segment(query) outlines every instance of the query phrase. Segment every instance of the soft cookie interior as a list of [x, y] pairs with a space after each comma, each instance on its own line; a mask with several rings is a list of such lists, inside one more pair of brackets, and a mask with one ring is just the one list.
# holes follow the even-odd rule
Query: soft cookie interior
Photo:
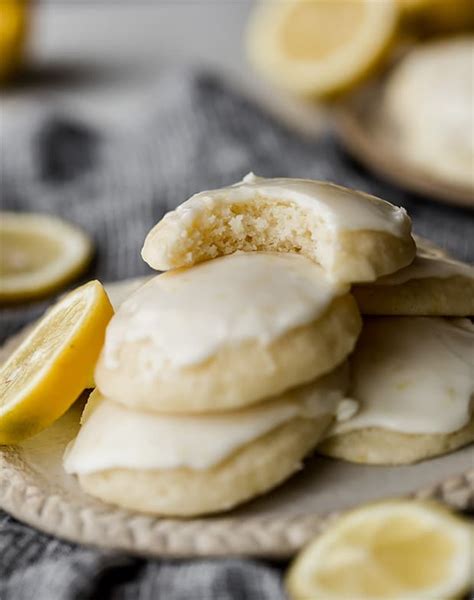
[[[153, 268], [163, 270], [187, 266], [239, 251], [247, 252], [268, 251], [301, 254], [321, 265], [334, 278], [345, 282], [372, 281], [383, 274], [390, 273], [410, 263], [415, 255], [415, 246], [410, 234], [410, 221], [403, 210], [372, 196], [324, 182], [284, 179], [266, 179], [248, 175], [243, 181], [233, 186], [196, 195], [165, 216], [148, 234], [142, 252], [143, 259]], [[349, 218], [354, 212], [356, 224]]]
[[318, 262], [326, 236], [320, 219], [316, 218], [311, 210], [298, 207], [295, 203], [259, 197], [247, 202], [224, 203], [220, 205], [202, 206], [191, 226], [185, 228], [186, 235], [180, 240], [180, 244], [169, 249], [169, 261], [188, 265], [232, 253], [238, 250], [247, 252], [252, 251], [272, 251], [301, 253]]

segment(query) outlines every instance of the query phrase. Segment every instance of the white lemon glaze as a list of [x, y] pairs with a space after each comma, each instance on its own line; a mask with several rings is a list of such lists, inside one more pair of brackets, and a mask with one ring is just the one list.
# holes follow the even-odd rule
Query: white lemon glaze
[[349, 395], [360, 403], [360, 409], [353, 419], [335, 424], [328, 435], [369, 427], [377, 427], [404, 433], [446, 434], [459, 430], [470, 421], [474, 391], [474, 327], [468, 319], [448, 319], [429, 317], [367, 318], [357, 346], [351, 360], [351, 387]]
[[133, 411], [104, 398], [96, 391], [84, 413], [82, 426], [77, 437], [66, 450], [64, 461], [65, 470], [70, 473], [87, 473], [115, 468], [148, 469], [168, 469], [186, 467], [193, 469], [205, 469], [217, 464], [244, 445], [265, 434], [291, 419], [299, 416], [316, 419], [326, 415], [333, 415], [337, 418], [346, 418], [358, 408], [355, 404], [343, 399], [347, 386], [347, 365], [342, 365], [338, 370], [314, 383], [296, 389], [279, 398], [269, 400], [257, 406], [236, 412], [197, 416], [176, 416]]
[[394, 273], [382, 277], [370, 283], [370, 286], [377, 285], [395, 285], [402, 284], [415, 279], [434, 278], [438, 278], [442, 279], [457, 276], [462, 276], [470, 279], [474, 279], [474, 266], [454, 260], [425, 250], [417, 247], [417, 253], [414, 261], [409, 265]]
[[171, 271], [155, 277], [136, 292], [122, 304], [108, 326], [103, 354], [105, 365], [112, 370], [118, 363], [117, 357], [123, 344], [148, 340], [147, 359], [151, 370], [165, 365], [175, 367], [200, 363], [211, 356], [224, 346], [248, 340], [255, 340], [264, 344], [292, 329], [317, 319], [336, 296], [348, 292], [348, 286], [330, 280], [315, 263], [299, 255], [272, 253], [237, 253], [183, 269]]

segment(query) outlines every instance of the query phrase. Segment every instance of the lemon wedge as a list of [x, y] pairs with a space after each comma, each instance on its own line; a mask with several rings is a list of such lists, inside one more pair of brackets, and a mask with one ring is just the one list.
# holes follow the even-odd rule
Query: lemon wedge
[[350, 89], [377, 66], [391, 45], [398, 26], [399, 6], [395, 0], [333, 0], [329, 1], [311, 0], [268, 0], [257, 5], [249, 21], [247, 32], [247, 48], [250, 62], [276, 84], [300, 95], [316, 97], [330, 95]]
[[93, 371], [103, 343], [106, 326], [114, 312], [104, 289], [98, 281], [91, 281], [66, 295], [48, 311], [24, 341], [0, 368], [0, 444], [16, 443], [39, 432], [57, 419], [70, 407], [92, 379]]
[[473, 546], [474, 540], [472, 526], [440, 505], [430, 502], [395, 500], [372, 504], [350, 512], [336, 521], [298, 556], [290, 569], [287, 579], [287, 587], [292, 600], [435, 600], [458, 598], [467, 591], [472, 571]]
[[25, 0], [1, 0], [0, 5], [0, 80], [4, 79], [12, 73], [20, 61], [23, 48], [27, 22], [27, 8]]
[[25, 300], [41, 296], [57, 289], [81, 273], [88, 264], [92, 254], [92, 242], [84, 232], [75, 226], [55, 217], [30, 213], [21, 213], [1, 212], [0, 217], [0, 301], [6, 302]]

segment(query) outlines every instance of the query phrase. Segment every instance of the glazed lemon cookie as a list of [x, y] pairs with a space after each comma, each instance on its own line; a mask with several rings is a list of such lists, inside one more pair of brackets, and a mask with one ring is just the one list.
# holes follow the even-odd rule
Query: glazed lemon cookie
[[426, 246], [418, 246], [415, 260], [408, 266], [395, 273], [383, 277], [370, 284], [355, 286], [352, 291], [363, 314], [370, 315], [448, 316], [474, 316], [474, 267], [442, 255], [439, 251], [433, 250]]
[[314, 447], [334, 418], [347, 418], [357, 407], [343, 399], [348, 381], [343, 367], [316, 382], [306, 385], [254, 406], [242, 410], [210, 415], [167, 415], [134, 411], [94, 393], [84, 413], [82, 426], [77, 437], [66, 451], [64, 465], [67, 472], [77, 474], [84, 490], [94, 496], [130, 509], [165, 515], [188, 516], [225, 510], [262, 493], [280, 483], [301, 467], [301, 461]]
[[336, 367], [352, 350], [361, 328], [361, 322], [357, 306], [346, 285], [331, 280], [318, 265], [303, 256], [278, 253], [238, 253], [184, 269], [171, 271], [153, 278], [122, 304], [107, 329], [105, 345], [95, 372], [97, 386], [104, 395], [132, 407], [164, 412], [198, 413], [233, 409], [251, 404], [295, 386], [312, 380]]
[[395, 126], [400, 148], [404, 155], [420, 168], [434, 177], [469, 187], [474, 186], [474, 113], [472, 109], [474, 102], [474, 73], [472, 65], [474, 50], [474, 37], [468, 35], [438, 40], [418, 46], [406, 55], [396, 67], [388, 80], [382, 105], [386, 118]]
[[240, 182], [229, 187], [198, 193], [166, 216], [148, 233], [142, 252], [143, 259], [154, 269], [165, 270], [189, 265], [238, 251], [271, 251], [300, 253], [320, 264], [333, 278], [347, 282], [371, 281], [382, 275], [396, 271], [410, 263], [415, 255], [415, 245], [411, 235], [411, 222], [405, 210], [375, 197], [326, 182], [300, 179], [266, 179], [249, 174]]
[[361, 403], [360, 411], [348, 422], [335, 424], [319, 449], [323, 454], [356, 462], [375, 464], [395, 464], [412, 463], [448, 452], [474, 441], [474, 418], [472, 413], [474, 393], [474, 326], [468, 319], [452, 319], [412, 317], [376, 318], [365, 321], [363, 331], [351, 361], [351, 386], [350, 395]]

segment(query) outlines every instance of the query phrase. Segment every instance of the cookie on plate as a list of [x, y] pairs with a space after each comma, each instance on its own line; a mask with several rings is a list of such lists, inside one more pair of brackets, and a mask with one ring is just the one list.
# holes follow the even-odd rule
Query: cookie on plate
[[373, 196], [326, 182], [301, 179], [266, 179], [249, 174], [241, 182], [225, 188], [201, 192], [195, 195], [164, 217], [148, 234], [142, 252], [143, 259], [154, 269], [166, 270], [190, 265], [237, 251], [271, 251], [300, 253], [320, 264], [333, 278], [347, 282], [372, 281], [381, 276], [398, 270], [411, 262], [415, 255], [415, 245], [411, 235], [411, 222], [405, 210]]
[[362, 313], [367, 315], [432, 316], [458, 317], [474, 315], [474, 266], [454, 260], [424, 244], [417, 243], [417, 254], [413, 263], [395, 273], [383, 277], [369, 284], [354, 286], [352, 291]]
[[324, 455], [356, 463], [389, 465], [410, 464], [448, 453], [474, 442], [474, 417], [471, 417], [468, 423], [460, 429], [451, 433], [435, 434], [408, 434], [377, 427], [371, 427], [360, 429], [356, 429], [328, 438], [318, 447], [318, 451]]
[[157, 276], [140, 288], [121, 305], [107, 328], [105, 344], [95, 372], [96, 385], [104, 395], [134, 408], [173, 413], [198, 413], [233, 409], [251, 404], [295, 386], [311, 381], [335, 368], [353, 349], [361, 328], [360, 316], [354, 299], [348, 292], [348, 286], [331, 280], [318, 265], [301, 255], [278, 253], [237, 253], [185, 269], [175, 270]]
[[412, 51], [408, 52], [396, 66], [388, 79], [382, 103], [382, 107], [386, 120], [393, 125], [393, 138], [398, 141], [399, 151], [416, 166], [435, 178], [472, 189], [474, 185], [474, 113], [472, 109], [474, 101], [474, 75], [472, 64], [474, 49], [474, 36], [466, 35], [434, 40], [428, 43], [416, 45]]
[[303, 458], [312, 450], [335, 417], [348, 418], [347, 402], [344, 398], [348, 379], [342, 367], [317, 381], [293, 390], [254, 406], [235, 411], [205, 415], [168, 415], [135, 411], [102, 397], [96, 390], [93, 394], [84, 412], [80, 433], [67, 449], [64, 462], [66, 471], [78, 475], [80, 484], [86, 492], [103, 500], [134, 510], [172, 516], [189, 516], [227, 510], [274, 487], [300, 468]]
[[473, 399], [474, 395], [474, 325], [467, 319], [447, 319], [432, 317], [367, 318], [355, 351], [351, 358], [351, 383], [349, 395], [360, 403], [360, 410], [352, 419], [334, 425], [319, 448], [322, 454], [354, 462], [373, 464], [395, 464], [412, 463], [448, 452], [474, 441]]

